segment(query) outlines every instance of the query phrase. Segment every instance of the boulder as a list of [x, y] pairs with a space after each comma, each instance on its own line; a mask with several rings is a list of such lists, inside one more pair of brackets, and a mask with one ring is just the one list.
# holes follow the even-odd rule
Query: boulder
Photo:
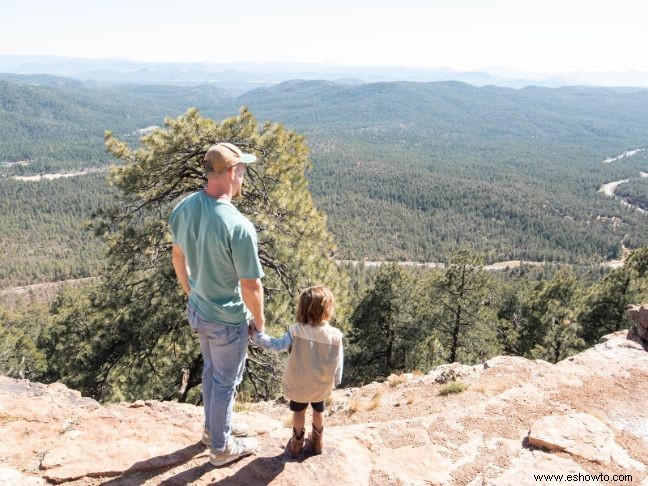
[[[472, 378], [478, 376], [479, 372], [476, 367], [460, 364], [462, 363], [450, 363], [452, 364], [440, 365], [428, 372], [428, 376], [432, 377], [437, 384], [445, 384], [450, 382], [463, 380], [468, 382]], [[484, 369], [480, 365], [479, 368]]]
[[[545, 475], [563, 475], [566, 485], [568, 476], [574, 477], [580, 474], [580, 478], [588, 476], [588, 472], [573, 461], [569, 459], [537, 451], [522, 450], [517, 457], [513, 459], [509, 467], [505, 472], [495, 479], [486, 481], [481, 484], [486, 484], [489, 486], [517, 486], [526, 484], [543, 485], [550, 485], [562, 483], [547, 479]], [[597, 481], [578, 482], [577, 484], [601, 484]], [[539, 477], [544, 475], [544, 480]], [[538, 476], [537, 480], [534, 475]]]
[[[145, 407], [132, 408], [125, 404], [106, 407], [84, 418], [72, 426], [46, 454], [41, 464], [45, 478], [55, 482], [67, 481], [88, 476], [112, 477], [128, 473], [143, 472], [162, 469], [185, 463], [199, 457], [207, 458], [207, 450], [201, 442], [203, 416], [201, 408], [177, 403], [152, 401]], [[248, 414], [244, 419], [258, 435], [283, 427], [277, 422], [256, 414]], [[239, 416], [235, 415], [235, 420], [242, 420]]]
[[635, 337], [641, 340], [642, 344], [648, 344], [648, 304], [644, 304], [639, 306], [635, 305], [630, 306], [627, 311], [630, 318], [634, 325], [630, 332], [628, 337], [631, 339]]
[[[290, 414], [284, 401], [242, 404], [234, 420], [247, 422], [260, 443], [256, 453], [223, 468], [209, 466], [206, 449], [201, 443], [203, 408], [181, 403], [144, 400], [128, 403], [101, 405], [60, 384], [46, 385], [0, 377], [0, 485], [41, 484], [46, 480], [80, 486], [111, 484], [147, 486], [197, 484], [312, 484], [468, 484], [475, 486], [495, 484], [543, 484], [534, 480], [533, 474], [573, 474], [597, 478], [601, 472], [631, 472], [635, 483], [648, 486], [648, 436], [645, 385], [648, 379], [648, 355], [638, 343], [627, 340], [624, 331], [606, 336], [601, 344], [556, 364], [515, 357], [498, 357], [478, 366], [448, 365], [435, 369], [430, 375], [411, 377], [398, 386], [375, 382], [363, 387], [335, 390], [326, 421], [324, 454], [315, 456], [306, 452], [294, 459], [284, 450], [290, 435]], [[436, 377], [443, 381], [452, 377], [471, 383], [466, 393], [439, 397]], [[346, 405], [352, 401], [367, 402], [378, 396], [377, 405], [352, 409]], [[529, 449], [527, 443], [543, 449]]]
[[626, 469], [645, 470], [645, 465], [631, 458], [625, 450], [616, 443], [613, 431], [601, 420], [591, 415], [579, 412], [566, 415], [553, 415], [544, 417], [533, 424], [528, 435], [528, 441], [530, 445], [552, 451], [563, 451], [596, 463], [609, 465], [616, 464]]

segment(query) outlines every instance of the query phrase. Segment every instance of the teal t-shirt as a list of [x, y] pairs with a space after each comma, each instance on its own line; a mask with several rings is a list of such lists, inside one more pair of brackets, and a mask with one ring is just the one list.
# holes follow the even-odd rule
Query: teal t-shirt
[[239, 279], [263, 278], [264, 274], [258, 255], [257, 238], [254, 226], [229, 202], [215, 199], [201, 191], [184, 198], [172, 211], [169, 222], [174, 244], [180, 246], [185, 256], [189, 277], [190, 289], [189, 302], [203, 318], [210, 321], [234, 325], [252, 317], [242, 300]]

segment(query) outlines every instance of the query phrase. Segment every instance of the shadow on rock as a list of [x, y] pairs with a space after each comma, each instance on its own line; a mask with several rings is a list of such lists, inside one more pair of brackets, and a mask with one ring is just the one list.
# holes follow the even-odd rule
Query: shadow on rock
[[123, 472], [121, 477], [102, 483], [102, 486], [121, 486], [138, 484], [139, 480], [135, 478], [123, 477], [133, 473], [144, 473], [154, 471], [161, 473], [175, 467], [190, 461], [196, 456], [204, 452], [205, 448], [201, 442], [197, 443], [178, 450], [172, 453], [154, 457], [146, 460], [137, 462]]
[[260, 486], [269, 484], [283, 472], [287, 463], [293, 462], [300, 463], [311, 457], [306, 454], [293, 459], [286, 450], [282, 453], [273, 457], [262, 457], [242, 458], [238, 461], [250, 461], [228, 476], [228, 468], [235, 468], [236, 462], [219, 468], [212, 466], [208, 463], [180, 473], [159, 483], [165, 486], [175, 486], [184, 485], [202, 478], [199, 484], [220, 485], [231, 485]]

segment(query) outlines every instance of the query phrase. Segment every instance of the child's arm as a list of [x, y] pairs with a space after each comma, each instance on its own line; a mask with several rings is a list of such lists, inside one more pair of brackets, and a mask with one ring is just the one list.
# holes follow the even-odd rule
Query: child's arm
[[344, 357], [343, 348], [342, 342], [341, 341], [339, 346], [338, 365], [336, 370], [334, 385], [337, 386], [341, 383], [342, 380], [343, 366]]
[[265, 349], [277, 352], [284, 351], [288, 351], [293, 341], [292, 336], [288, 330], [281, 338], [275, 338], [266, 334], [265, 332], [256, 331], [252, 336], [252, 341], [259, 346]]

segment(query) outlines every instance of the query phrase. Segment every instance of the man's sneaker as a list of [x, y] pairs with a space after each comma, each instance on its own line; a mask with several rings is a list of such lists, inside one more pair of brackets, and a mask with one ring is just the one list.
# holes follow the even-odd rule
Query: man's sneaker
[[230, 438], [224, 451], [218, 453], [210, 452], [209, 461], [212, 466], [222, 466], [254, 452], [257, 446], [257, 441], [253, 438], [240, 438], [238, 439]]
[[[232, 424], [231, 435], [235, 437], [246, 437], [249, 433], [250, 429], [248, 425], [244, 423], [238, 424]], [[203, 428], [202, 443], [206, 446], [211, 447], [211, 440], [209, 431], [207, 428]]]

